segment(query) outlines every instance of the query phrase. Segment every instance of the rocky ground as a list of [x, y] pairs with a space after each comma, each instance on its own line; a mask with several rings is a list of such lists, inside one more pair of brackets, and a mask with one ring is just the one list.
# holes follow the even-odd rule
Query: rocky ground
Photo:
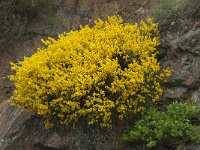
[[[104, 19], [109, 15], [120, 15], [127, 21], [132, 23], [144, 18], [147, 16], [151, 7], [158, 4], [160, 0], [145, 0], [141, 1], [133, 0], [127, 0], [126, 3], [122, 0], [60, 0], [57, 4], [58, 9], [54, 14], [62, 20], [53, 25], [43, 21], [40, 17], [30, 22], [27, 27], [24, 36], [19, 39], [8, 44], [0, 46], [0, 96], [1, 100], [0, 109], [0, 149], [5, 150], [67, 150], [92, 150], [125, 149], [120, 142], [120, 124], [116, 123], [116, 127], [111, 131], [109, 131], [95, 127], [85, 127], [84, 124], [73, 129], [69, 127], [65, 128], [63, 127], [52, 130], [48, 130], [43, 127], [42, 119], [34, 116], [34, 115], [27, 112], [8, 105], [6, 100], [12, 95], [13, 85], [9, 80], [7, 76], [12, 73], [9, 63], [10, 61], [15, 62], [22, 60], [24, 56], [31, 56], [37, 48], [41, 46], [40, 39], [49, 36], [56, 37], [58, 33], [78, 29], [80, 24], [92, 24], [92, 21], [99, 17]], [[173, 73], [168, 82], [163, 86], [164, 90], [162, 101], [164, 102], [176, 99], [184, 101], [193, 101], [200, 105], [200, 25], [199, 27], [200, 22], [196, 21], [186, 26], [183, 32], [178, 33], [179, 29], [177, 26], [175, 31], [171, 23], [172, 32], [163, 32], [163, 36], [159, 50], [160, 53], [158, 58], [163, 67], [168, 66], [173, 69]], [[196, 145], [191, 145], [189, 146], [180, 146], [179, 149], [195, 150], [200, 149], [200, 146]]]

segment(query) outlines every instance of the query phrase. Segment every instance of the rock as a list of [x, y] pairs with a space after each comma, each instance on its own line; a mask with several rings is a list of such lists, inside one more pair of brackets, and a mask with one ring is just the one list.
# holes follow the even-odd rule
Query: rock
[[200, 106], [200, 85], [199, 88], [197, 90], [191, 91], [191, 97], [189, 99], [194, 102], [199, 106]]
[[[60, 0], [53, 3], [57, 9], [49, 11], [49, 14], [45, 14], [42, 12], [38, 13], [39, 17], [32, 21], [27, 25], [26, 34], [33, 34], [45, 36], [56, 36], [64, 31], [68, 32], [73, 29], [74, 30], [79, 29], [79, 25], [83, 25], [83, 26], [87, 24], [92, 25], [94, 20], [98, 18], [105, 19], [109, 16], [116, 15], [121, 15], [126, 21], [133, 22], [137, 19], [143, 19], [147, 16], [148, 10], [151, 6], [156, 4], [160, 0], [146, 0], [137, 2], [132, 0], [126, 0], [126, 2], [119, 0], [82, 0]], [[62, 12], [63, 16], [59, 13]]]
[[93, 150], [112, 149], [118, 146], [117, 139], [122, 136], [110, 130], [104, 129], [98, 127], [92, 126], [88, 127], [81, 123], [74, 128], [70, 127], [63, 127], [61, 126], [51, 130], [44, 129], [44, 124], [42, 119], [34, 116], [26, 111], [22, 109], [18, 109], [9, 105], [5, 100], [4, 102], [0, 104], [1, 108], [0, 109], [0, 150], [14, 150], [12, 149], [20, 150], [47, 150], [45, 149], [52, 150], [63, 150], [67, 149], [74, 150]]
[[181, 53], [182, 52], [186, 52], [194, 54], [196, 54], [194, 48], [195, 50], [198, 46], [199, 48], [200, 42], [200, 28], [199, 28], [195, 30], [191, 30], [186, 34], [179, 38], [174, 40], [170, 43], [171, 47], [171, 50], [175, 50], [179, 49]]
[[173, 87], [171, 88], [165, 88], [164, 90], [163, 97], [166, 99], [177, 100], [177, 99], [181, 100], [185, 99], [186, 95], [188, 91], [188, 89], [184, 87]]
[[138, 15], [143, 15], [145, 13], [145, 9], [142, 7], [140, 7], [136, 12], [135, 14]]
[[199, 71], [200, 65], [200, 56], [198, 55], [199, 51], [200, 39], [200, 29], [198, 29], [194, 31], [192, 30], [190, 31], [186, 34], [177, 39], [175, 39], [170, 42], [169, 41], [170, 50], [167, 51], [167, 65], [171, 66], [173, 73], [169, 81], [172, 84], [186, 87], [190, 89], [195, 89], [199, 87], [200, 83], [200, 69]]
[[186, 146], [184, 150], [200, 150], [200, 145], [196, 144], [191, 144], [187, 146]]
[[25, 126], [25, 122], [31, 117], [26, 111], [19, 109], [13, 107], [7, 104], [7, 102], [2, 102], [0, 106], [0, 119], [0, 139], [1, 143], [0, 144], [0, 149], [6, 149], [7, 146], [11, 145], [11, 143], [21, 136], [23, 132]]

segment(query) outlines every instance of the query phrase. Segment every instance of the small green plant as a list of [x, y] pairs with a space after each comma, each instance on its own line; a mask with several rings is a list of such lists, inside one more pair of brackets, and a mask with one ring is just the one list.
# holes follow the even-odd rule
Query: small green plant
[[182, 143], [191, 142], [199, 143], [200, 141], [200, 127], [196, 125], [192, 124], [191, 119], [198, 116], [197, 115], [200, 111], [200, 109], [195, 106], [194, 104], [184, 103], [174, 102], [167, 107], [167, 111], [163, 112], [159, 111], [154, 108], [152, 108], [145, 113], [141, 120], [138, 121], [134, 126], [129, 129], [127, 133], [123, 136], [124, 141], [135, 142], [139, 142], [142, 144], [146, 144], [144, 145], [148, 148], [152, 148], [158, 145], [171, 144], [177, 144], [177, 145]]

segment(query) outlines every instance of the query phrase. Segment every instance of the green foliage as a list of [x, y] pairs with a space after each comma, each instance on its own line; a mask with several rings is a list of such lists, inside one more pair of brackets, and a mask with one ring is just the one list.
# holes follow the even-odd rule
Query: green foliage
[[176, 19], [176, 15], [175, 11], [176, 7], [174, 7], [176, 4], [176, 0], [162, 0], [160, 5], [156, 7], [152, 10], [152, 17], [157, 21], [161, 21], [158, 23], [162, 22], [160, 23], [165, 24], [168, 22], [169, 24], [175, 17]]
[[41, 12], [41, 10], [47, 10], [51, 9], [51, 8], [53, 4], [52, 0], [4, 0], [0, 2], [0, 8], [1, 16], [8, 17], [11, 15], [18, 15], [23, 16], [28, 15], [30, 17], [34, 17], [35, 14], [36, 16], [38, 12]]
[[198, 19], [200, 16], [200, 9], [199, 0], [161, 0], [161, 1], [160, 5], [157, 6], [152, 9], [151, 14], [154, 19], [161, 25], [169, 25], [172, 21], [176, 21], [179, 19], [177, 18], [182, 19], [187, 18], [194, 19]]
[[12, 38], [18, 37], [19, 36], [24, 33], [26, 26], [29, 21], [30, 20], [37, 17], [40, 13], [44, 14], [48, 14], [52, 12], [54, 8], [53, 1], [51, 0], [3, 0], [1, 1], [0, 2], [0, 43], [2, 39], [3, 40], [9, 40]]
[[31, 57], [25, 59], [17, 65], [13, 65], [12, 69], [16, 71], [16, 75], [10, 77], [15, 82], [16, 90], [14, 91], [13, 104], [22, 108], [27, 108], [31, 111], [46, 118], [47, 122], [46, 126], [51, 126], [53, 122], [67, 125], [71, 123], [75, 123], [80, 119], [85, 118], [89, 124], [98, 124], [103, 127], [112, 127], [112, 118], [123, 119], [129, 114], [133, 114], [141, 113], [145, 108], [147, 102], [151, 102], [155, 103], [159, 101], [159, 97], [162, 93], [160, 82], [165, 80], [170, 74], [170, 69], [161, 70], [156, 57], [157, 51], [156, 47], [159, 45], [157, 25], [152, 22], [152, 19], [148, 19], [146, 23], [141, 20], [140, 25], [136, 24], [123, 23], [122, 18], [114, 16], [108, 17], [107, 21], [97, 20], [92, 28], [88, 26], [83, 27], [78, 31], [73, 31], [59, 35], [58, 39], [48, 38], [44, 43], [48, 47], [40, 49]]
[[157, 145], [161, 145], [165, 143], [170, 144], [174, 143], [179, 144], [187, 142], [192, 142], [199, 143], [200, 141], [200, 127], [191, 123], [191, 119], [195, 117], [197, 117], [197, 115], [200, 111], [200, 109], [196, 106], [192, 104], [186, 103], [182, 103], [174, 102], [167, 107], [167, 111], [163, 112], [159, 111], [154, 108], [152, 108], [145, 113], [141, 120], [140, 120], [131, 128], [129, 130], [124, 136], [123, 138], [125, 141], [134, 142], [140, 142], [146, 145], [146, 147], [151, 148], [155, 147]]

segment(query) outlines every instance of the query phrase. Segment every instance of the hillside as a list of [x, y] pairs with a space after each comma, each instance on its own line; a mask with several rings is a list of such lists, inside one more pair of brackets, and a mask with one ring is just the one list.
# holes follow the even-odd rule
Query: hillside
[[[159, 14], [156, 9], [152, 14], [152, 9], [160, 4], [160, 0], [144, 0], [140, 1], [134, 0], [106, 0], [59, 0], [57, 1], [49, 1], [48, 5], [44, 3], [38, 3], [29, 9], [24, 10], [25, 13], [20, 12], [17, 8], [9, 13], [15, 14], [10, 23], [5, 20], [7, 24], [1, 25], [0, 28], [1, 33], [0, 40], [0, 149], [5, 150], [68, 150], [112, 150], [116, 149], [129, 150], [135, 150], [139, 148], [132, 145], [127, 145], [122, 142], [121, 137], [125, 128], [124, 123], [119, 121], [114, 122], [113, 130], [101, 128], [97, 126], [88, 126], [85, 124], [78, 125], [74, 128], [70, 126], [66, 127], [60, 126], [49, 130], [44, 127], [43, 117], [38, 117], [24, 109], [19, 109], [9, 105], [7, 101], [13, 94], [15, 88], [14, 83], [9, 80], [7, 76], [14, 73], [10, 68], [10, 61], [16, 63], [23, 60], [24, 56], [30, 56], [35, 53], [37, 48], [43, 46], [39, 39], [47, 39], [47, 37], [52, 37], [56, 38], [59, 33], [80, 29], [78, 25], [88, 25], [93, 26], [93, 21], [99, 18], [105, 20], [107, 16], [120, 15], [126, 22], [135, 23], [150, 16], [157, 17], [156, 23], [158, 22], [161, 35], [158, 58], [162, 68], [169, 67], [173, 70], [172, 74], [167, 83], [162, 83], [163, 93], [159, 104], [161, 108], [175, 100], [186, 102], [194, 102], [200, 107], [200, 14], [200, 4], [198, 0], [194, 0], [188, 4], [189, 0], [183, 0], [184, 5], [176, 7], [185, 9], [170, 10], [173, 15], [167, 17], [165, 13]], [[198, 144], [189, 143], [173, 147], [158, 147], [158, 149], [196, 150], [200, 148]], [[5, 2], [0, 2], [2, 4], [0, 13], [3, 12]], [[187, 9], [184, 8], [187, 4]]]

